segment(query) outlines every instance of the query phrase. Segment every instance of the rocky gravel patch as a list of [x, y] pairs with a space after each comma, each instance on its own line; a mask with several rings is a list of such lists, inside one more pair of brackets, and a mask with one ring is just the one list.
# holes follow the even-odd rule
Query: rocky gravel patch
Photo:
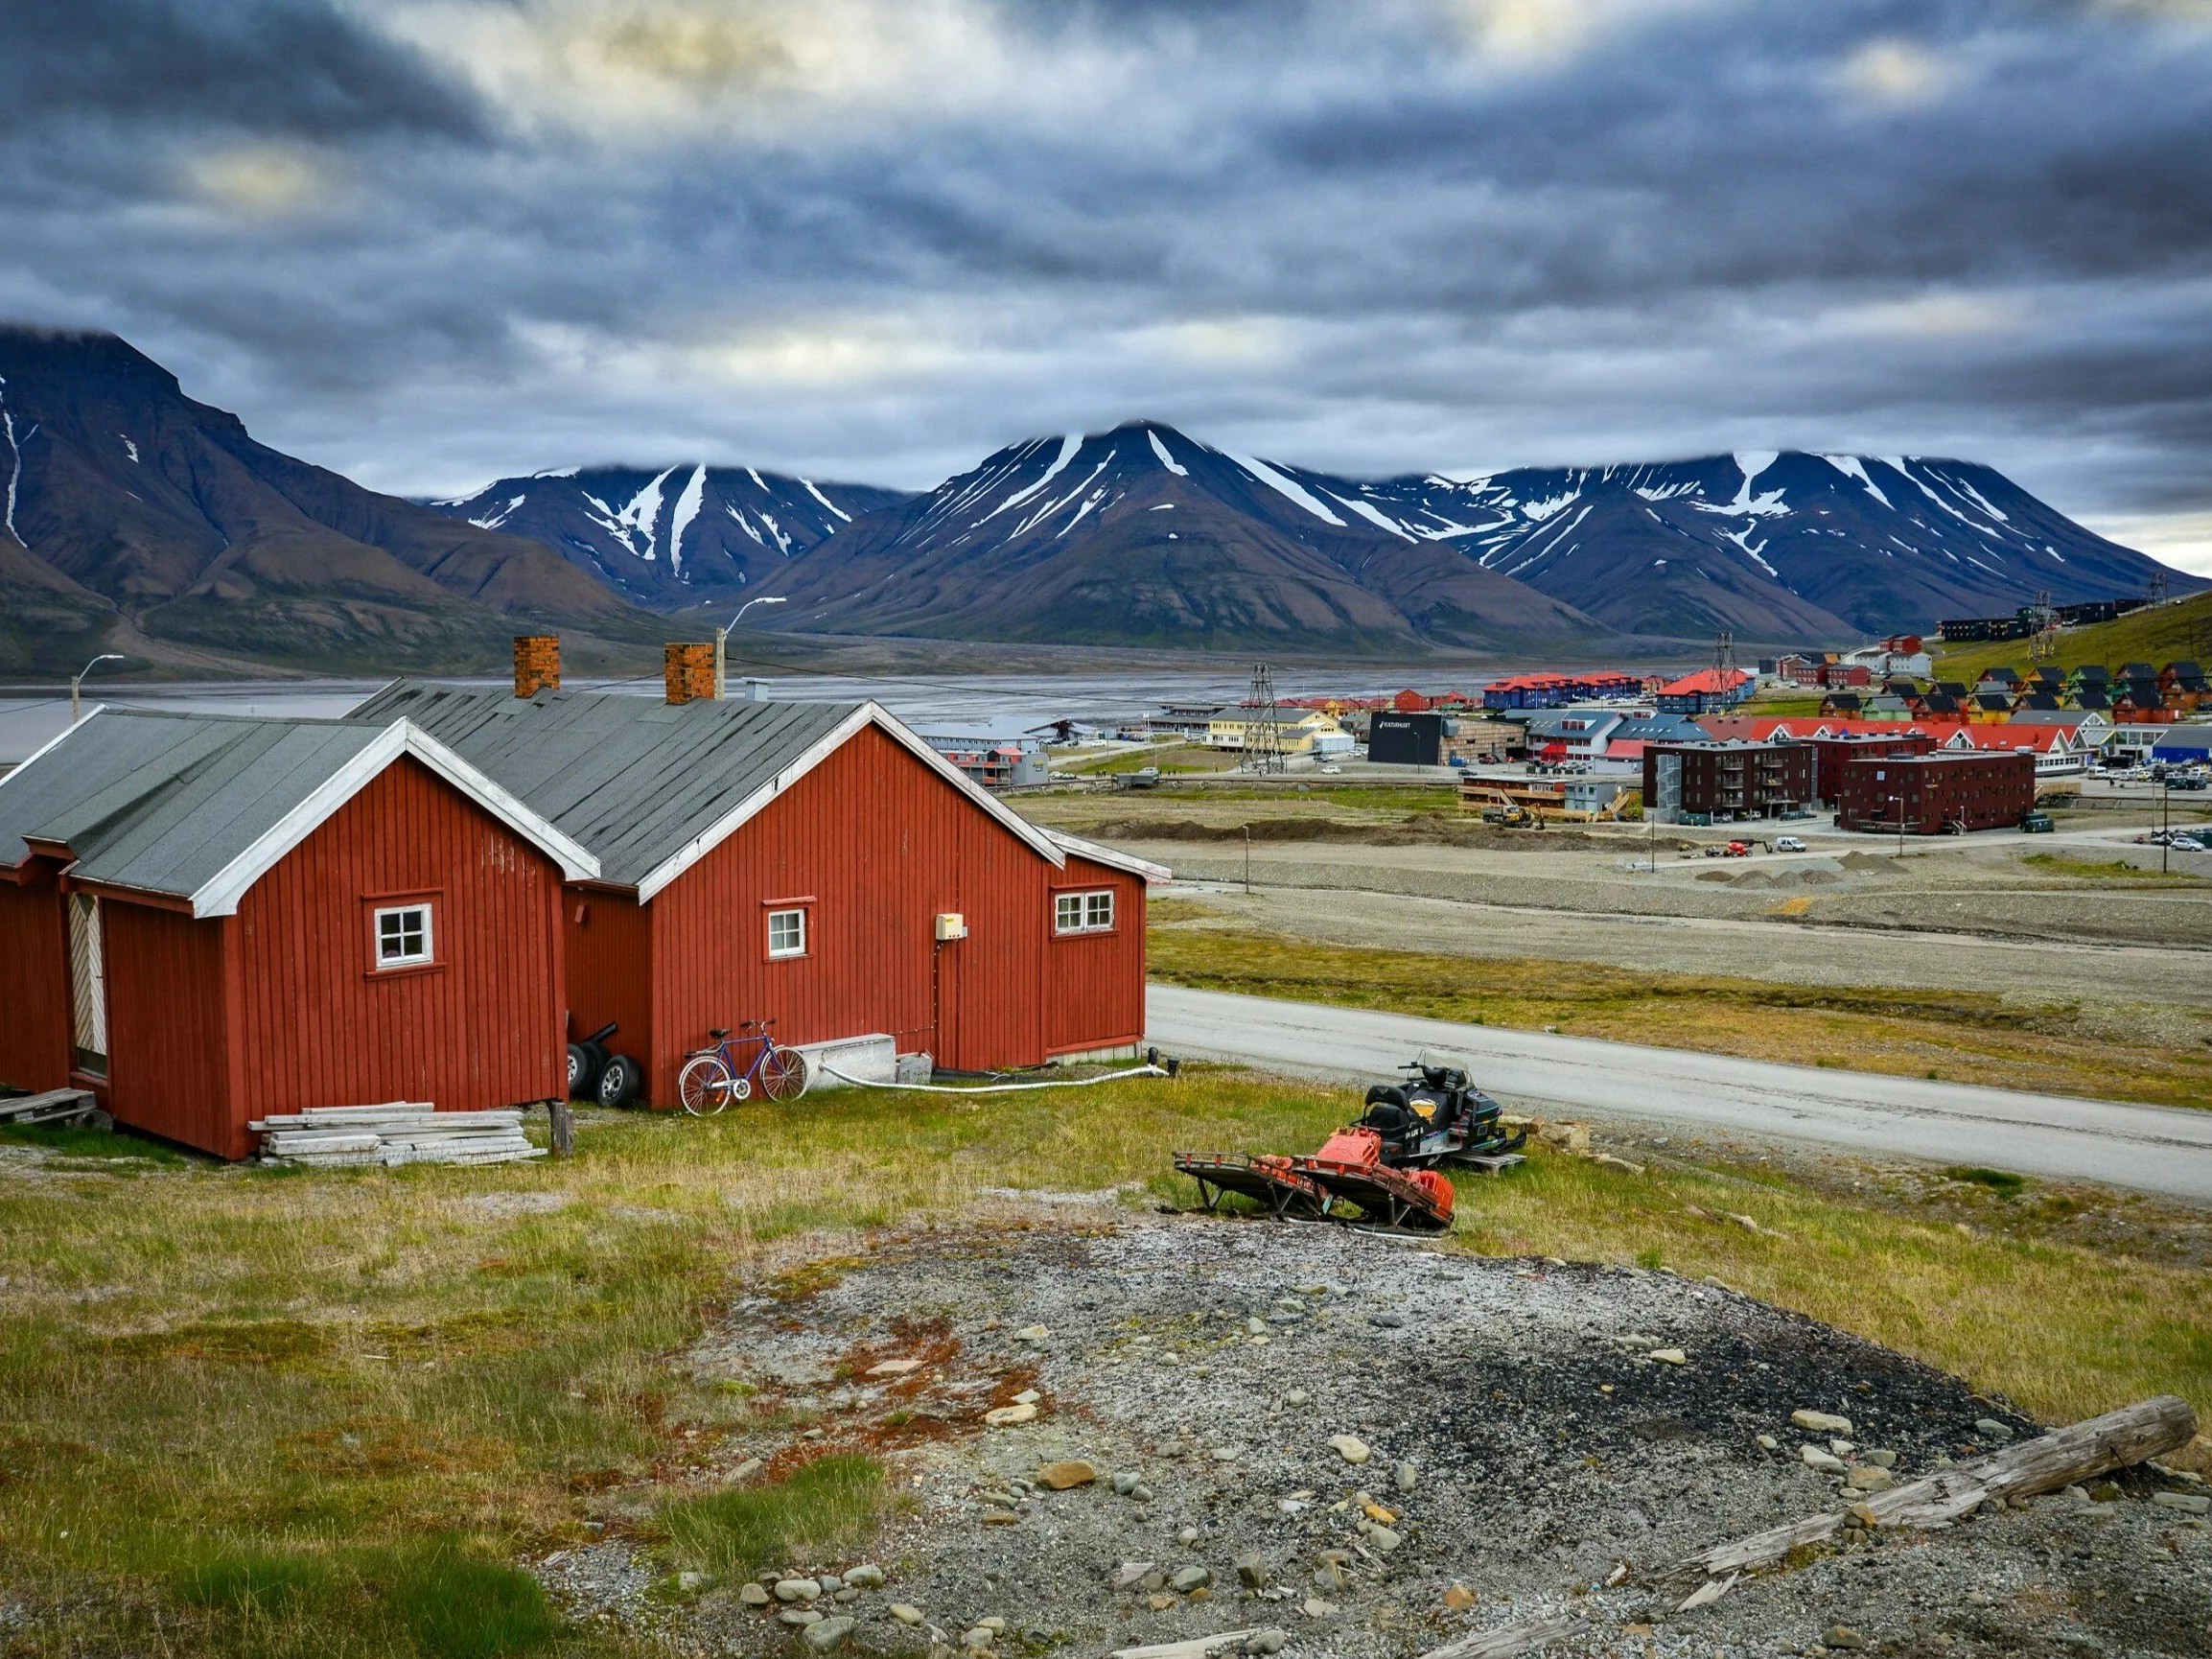
[[[1581, 1621], [1559, 1653], [2212, 1655], [2212, 1540], [2187, 1488], [2144, 1472], [1930, 1534], [1848, 1534], [1689, 1612], [1667, 1567], [1696, 1548], [1817, 1511], [2037, 1430], [2017, 1413], [1938, 1371], [1826, 1326], [1665, 1272], [1455, 1254], [1432, 1245], [1351, 1230], [1123, 1214], [885, 1235], [864, 1256], [742, 1299], [685, 1361], [702, 1382], [750, 1390], [762, 1426], [719, 1447], [725, 1479], [764, 1480], [830, 1450], [862, 1450], [883, 1461], [900, 1503], [863, 1560], [776, 1563], [756, 1585], [682, 1585], [681, 1643], [702, 1651], [1085, 1655], [1242, 1629], [1249, 1653], [1399, 1656], [1542, 1613]], [[611, 1542], [547, 1564], [541, 1575], [574, 1606], [604, 1611], [643, 1596], [652, 1572]]]

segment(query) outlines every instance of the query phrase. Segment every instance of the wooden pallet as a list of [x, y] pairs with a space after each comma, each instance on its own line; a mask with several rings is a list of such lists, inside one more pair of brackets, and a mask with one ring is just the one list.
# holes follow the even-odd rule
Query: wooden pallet
[[1459, 1163], [1476, 1169], [1486, 1175], [1497, 1177], [1511, 1167], [1526, 1162], [1525, 1156], [1520, 1154], [1503, 1154], [1501, 1155], [1470, 1157], [1457, 1159]]
[[65, 1124], [86, 1119], [99, 1110], [95, 1096], [87, 1089], [62, 1088], [0, 1100], [0, 1123], [18, 1126]]

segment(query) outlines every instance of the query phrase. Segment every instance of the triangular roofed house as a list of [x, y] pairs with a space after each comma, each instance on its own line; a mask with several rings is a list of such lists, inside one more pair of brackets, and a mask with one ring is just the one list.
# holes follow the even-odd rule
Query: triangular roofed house
[[436, 736], [595, 853], [599, 876], [573, 885], [565, 921], [571, 1029], [580, 1036], [617, 1021], [609, 1047], [641, 1062], [650, 1104], [670, 1105], [686, 1055], [710, 1043], [710, 1030], [770, 1018], [778, 1042], [808, 1047], [887, 1036], [899, 1053], [928, 1052], [942, 1067], [981, 1070], [1133, 1051], [1143, 1037], [1146, 885], [1169, 875], [1162, 867], [1029, 823], [953, 767], [878, 704], [701, 700], [671, 704], [615, 694], [541, 690], [531, 696], [403, 681], [380, 693], [361, 713], [370, 719], [403, 716]]
[[229, 1158], [250, 1152], [249, 1121], [309, 1108], [418, 1101], [445, 1110], [504, 1108], [566, 1094], [561, 908], [566, 884], [598, 878], [597, 859], [540, 814], [403, 716], [373, 723], [98, 710], [0, 783], [0, 1079], [28, 1089], [88, 1088], [120, 1122]]

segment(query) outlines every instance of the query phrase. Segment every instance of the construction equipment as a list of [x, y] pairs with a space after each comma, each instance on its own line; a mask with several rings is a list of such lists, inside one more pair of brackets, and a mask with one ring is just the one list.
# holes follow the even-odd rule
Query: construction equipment
[[1441, 1231], [1450, 1227], [1455, 1200], [1453, 1187], [1438, 1166], [1455, 1162], [1496, 1174], [1520, 1162], [1527, 1131], [1506, 1132], [1499, 1104], [1472, 1085], [1463, 1062], [1426, 1050], [1405, 1069], [1406, 1082], [1369, 1087], [1361, 1119], [1332, 1134], [1319, 1152], [1304, 1157], [1234, 1153], [1176, 1153], [1174, 1167], [1198, 1181], [1205, 1207], [1214, 1210], [1224, 1193], [1238, 1193], [1261, 1204], [1276, 1219], [1353, 1221], [1398, 1230]]
[[1511, 798], [1502, 787], [1470, 778], [1461, 781], [1460, 800], [1462, 807], [1479, 806], [1481, 822], [1514, 828], [1537, 827], [1541, 821], [1538, 812]]

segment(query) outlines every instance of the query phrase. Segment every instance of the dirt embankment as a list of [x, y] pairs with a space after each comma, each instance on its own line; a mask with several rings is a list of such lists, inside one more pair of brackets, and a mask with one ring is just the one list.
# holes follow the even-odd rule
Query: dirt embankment
[[[1383, 846], [1448, 846], [1492, 851], [1552, 853], [1618, 849], [1626, 845], [1620, 837], [1596, 835], [1572, 829], [1510, 830], [1438, 813], [1412, 813], [1399, 821], [1377, 823], [1336, 818], [1279, 816], [1258, 817], [1244, 825], [1182, 818], [1101, 820], [1085, 827], [1083, 834], [1110, 842], [1189, 842], [1322, 843]], [[1687, 851], [1699, 844], [1664, 835], [1656, 843], [1663, 852]], [[1651, 845], [1649, 838], [1638, 837], [1633, 850], [1642, 851]]]

